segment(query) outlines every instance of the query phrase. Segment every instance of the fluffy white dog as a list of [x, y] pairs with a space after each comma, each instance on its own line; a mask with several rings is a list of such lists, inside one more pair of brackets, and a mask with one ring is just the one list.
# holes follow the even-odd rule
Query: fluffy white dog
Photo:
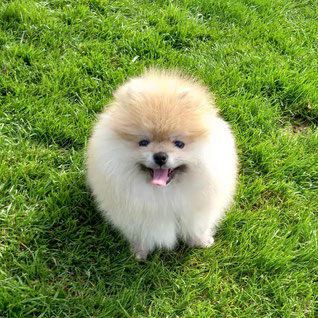
[[138, 259], [145, 259], [148, 253], [157, 248], [173, 249], [179, 238], [192, 246], [208, 247], [213, 244], [213, 235], [217, 224], [233, 200], [235, 190], [237, 170], [237, 158], [234, 138], [228, 124], [218, 115], [214, 99], [205, 87], [193, 80], [180, 76], [175, 72], [150, 70], [140, 77], [131, 79], [117, 90], [114, 95], [114, 100], [106, 109], [95, 126], [89, 142], [87, 154], [87, 171], [88, 181], [98, 205], [106, 219], [126, 237]]

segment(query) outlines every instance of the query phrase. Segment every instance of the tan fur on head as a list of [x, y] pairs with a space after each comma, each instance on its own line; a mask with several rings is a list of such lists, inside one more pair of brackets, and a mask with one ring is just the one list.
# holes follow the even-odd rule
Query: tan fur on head
[[156, 141], [166, 140], [173, 135], [177, 135], [181, 132], [186, 137], [190, 139], [194, 139], [206, 134], [209, 129], [209, 118], [216, 115], [217, 110], [214, 106], [214, 96], [208, 92], [207, 88], [188, 78], [182, 77], [175, 72], [171, 72], [154, 70], [150, 70], [142, 76], [132, 79], [118, 89], [115, 94], [115, 100], [106, 111], [112, 115], [112, 128], [119, 135], [126, 139], [133, 139], [137, 135], [144, 134], [144, 136], [150, 133], [149, 138]]

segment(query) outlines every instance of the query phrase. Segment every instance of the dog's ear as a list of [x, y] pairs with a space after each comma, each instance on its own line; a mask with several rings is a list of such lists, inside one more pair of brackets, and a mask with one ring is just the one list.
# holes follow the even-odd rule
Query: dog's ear
[[140, 78], [134, 78], [130, 79], [127, 83], [123, 85], [118, 88], [114, 95], [116, 100], [121, 101], [119, 100], [125, 99], [127, 102], [127, 98], [130, 99], [137, 99], [141, 97], [144, 93], [155, 92], [156, 88], [153, 84], [152, 82], [145, 80], [144, 79], [139, 77]]
[[186, 99], [188, 96], [189, 92], [187, 87], [185, 87], [177, 91], [178, 97], [181, 101], [182, 100]]
[[117, 88], [116, 92], [115, 90], [114, 96], [116, 100], [120, 100], [124, 97], [127, 98], [125, 97], [129, 96], [129, 92], [130, 86], [128, 81], [126, 84], [119, 86], [119, 88]]

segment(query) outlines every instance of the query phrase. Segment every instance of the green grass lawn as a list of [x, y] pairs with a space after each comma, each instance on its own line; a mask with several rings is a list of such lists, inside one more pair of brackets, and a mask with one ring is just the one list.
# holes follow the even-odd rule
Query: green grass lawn
[[[7, 1], [1, 0], [0, 8], [0, 317], [318, 317], [318, 131], [318, 2], [314, 0], [208, 0], [164, 1], [121, 0], [107, 1], [35, 0]], [[124, 239], [102, 220], [87, 189], [85, 179], [84, 154], [86, 143], [97, 114], [110, 99], [114, 89], [128, 77], [141, 73], [144, 67], [152, 66], [175, 67], [199, 78], [215, 92], [223, 117], [232, 124], [237, 140], [241, 165], [236, 202], [219, 228], [214, 247], [207, 249], [194, 249], [181, 245], [173, 252], [157, 251], [145, 262], [136, 261]]]

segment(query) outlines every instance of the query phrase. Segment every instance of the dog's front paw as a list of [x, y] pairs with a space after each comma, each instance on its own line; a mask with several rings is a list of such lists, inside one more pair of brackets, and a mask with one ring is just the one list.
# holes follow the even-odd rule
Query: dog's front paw
[[210, 235], [206, 235], [206, 236], [201, 237], [193, 239], [192, 237], [192, 239], [188, 241], [188, 244], [193, 247], [208, 248], [212, 246], [214, 242], [214, 238]]
[[148, 250], [138, 248], [138, 247], [133, 246], [132, 248], [131, 246], [131, 252], [135, 254], [137, 260], [146, 260], [148, 255]]
[[212, 246], [214, 242], [214, 238], [211, 236], [209, 236], [201, 240], [201, 244], [200, 242], [199, 247], [206, 248], [210, 247]]
[[136, 255], [136, 259], [139, 260], [145, 260], [147, 259], [148, 251], [139, 251], [134, 255]]

